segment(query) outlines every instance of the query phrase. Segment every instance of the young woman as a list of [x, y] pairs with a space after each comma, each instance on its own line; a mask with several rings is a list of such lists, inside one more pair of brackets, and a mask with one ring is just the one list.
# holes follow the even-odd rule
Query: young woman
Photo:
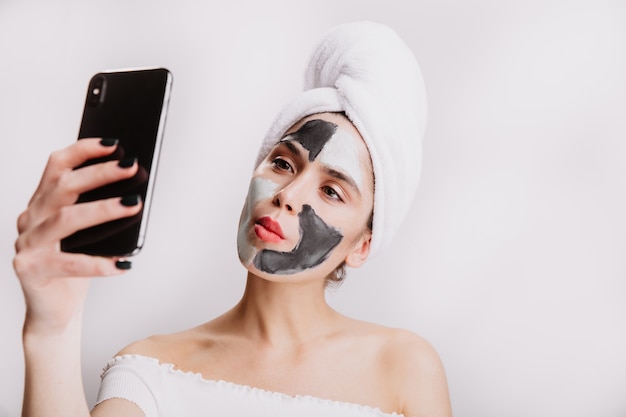
[[[244, 416], [447, 416], [451, 414], [444, 371], [435, 351], [426, 341], [409, 332], [366, 323], [343, 316], [327, 305], [324, 294], [327, 283], [340, 280], [344, 266], [360, 267], [372, 253], [387, 244], [407, 210], [417, 182], [425, 106], [421, 76], [411, 53], [392, 31], [381, 25], [361, 23], [338, 26], [323, 39], [310, 60], [304, 92], [281, 112], [264, 140], [241, 216], [238, 237], [239, 258], [247, 271], [247, 286], [239, 303], [226, 313], [198, 327], [175, 334], [150, 338], [125, 347], [106, 367], [93, 416], [193, 416], [197, 415]], [[73, 205], [81, 192], [135, 175], [138, 167], [122, 168], [113, 161], [73, 170], [87, 160], [113, 153], [116, 142], [87, 138], [51, 155], [37, 191], [19, 220], [14, 265], [26, 298], [27, 311], [24, 328], [26, 379], [23, 416], [89, 416], [81, 379], [80, 348], [81, 313], [90, 277], [120, 274], [131, 265], [127, 261], [60, 252], [59, 240], [79, 229], [137, 213], [142, 204], [122, 205], [119, 198]]]

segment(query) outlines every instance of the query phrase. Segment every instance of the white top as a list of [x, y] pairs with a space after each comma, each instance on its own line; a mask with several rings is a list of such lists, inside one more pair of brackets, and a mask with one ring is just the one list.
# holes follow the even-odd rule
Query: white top
[[140, 355], [123, 355], [111, 359], [104, 369], [100, 388], [96, 405], [110, 398], [122, 398], [137, 404], [147, 417], [241, 416], [250, 417], [320, 417], [324, 416], [343, 417], [401, 417], [396, 413], [384, 413], [380, 409], [368, 406], [301, 395], [292, 396], [287, 394], [269, 391], [219, 380], [206, 380], [198, 373], [179, 371], [171, 364], [161, 364], [157, 359]]

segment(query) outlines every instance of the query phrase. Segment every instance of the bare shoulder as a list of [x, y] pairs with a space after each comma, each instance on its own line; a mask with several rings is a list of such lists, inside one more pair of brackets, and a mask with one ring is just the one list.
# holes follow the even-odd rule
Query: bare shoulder
[[404, 329], [384, 328], [381, 332], [384, 342], [382, 353], [382, 357], [387, 363], [393, 369], [400, 373], [406, 374], [406, 377], [413, 377], [422, 373], [443, 372], [443, 366], [439, 356], [434, 347], [424, 338], [414, 333]]
[[451, 416], [451, 409], [447, 381], [443, 364], [435, 348], [424, 338], [408, 330], [363, 324], [364, 328], [374, 340], [378, 347], [377, 351], [379, 366], [383, 371], [383, 377], [387, 383], [398, 396], [397, 401], [405, 416], [423, 416], [446, 417]]
[[400, 367], [406, 369], [407, 366], [422, 368], [437, 367], [442, 367], [441, 362], [437, 353], [433, 346], [424, 338], [410, 331], [403, 329], [387, 327], [371, 323], [353, 320], [353, 324], [354, 334], [360, 335], [369, 339], [369, 343], [373, 343], [377, 346], [381, 360], [385, 361], [387, 365], [400, 365]]
[[197, 347], [201, 342], [201, 337], [200, 326], [174, 333], [154, 335], [144, 339], [136, 341], [125, 347], [116, 355], [119, 356], [128, 354], [145, 356], [158, 359], [161, 363], [176, 363], [178, 358], [183, 357], [190, 351]]

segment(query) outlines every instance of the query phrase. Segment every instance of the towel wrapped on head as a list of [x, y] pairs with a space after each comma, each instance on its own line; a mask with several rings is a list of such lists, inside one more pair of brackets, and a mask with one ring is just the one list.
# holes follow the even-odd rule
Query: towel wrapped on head
[[374, 174], [374, 205], [372, 239], [370, 256], [389, 244], [406, 216], [417, 189], [421, 168], [422, 140], [424, 133], [427, 113], [426, 96], [422, 75], [413, 53], [394, 31], [384, 25], [368, 22], [344, 24], [333, 28], [323, 37], [310, 58], [305, 73], [304, 91], [281, 110], [265, 137], [257, 158], [257, 165], [265, 158], [272, 148], [296, 122], [309, 115], [325, 112], [344, 112], [363, 137], [370, 153]]

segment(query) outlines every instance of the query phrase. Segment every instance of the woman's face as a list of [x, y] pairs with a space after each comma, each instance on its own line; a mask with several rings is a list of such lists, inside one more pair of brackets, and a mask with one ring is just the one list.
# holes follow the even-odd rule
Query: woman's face
[[307, 117], [292, 127], [254, 171], [240, 221], [238, 236], [238, 249], [240, 260], [247, 269], [256, 275], [273, 280], [292, 280], [310, 277], [325, 277], [344, 261], [350, 266], [360, 266], [369, 253], [370, 232], [367, 227], [373, 205], [373, 173], [367, 148], [357, 130], [342, 114], [324, 113]]

